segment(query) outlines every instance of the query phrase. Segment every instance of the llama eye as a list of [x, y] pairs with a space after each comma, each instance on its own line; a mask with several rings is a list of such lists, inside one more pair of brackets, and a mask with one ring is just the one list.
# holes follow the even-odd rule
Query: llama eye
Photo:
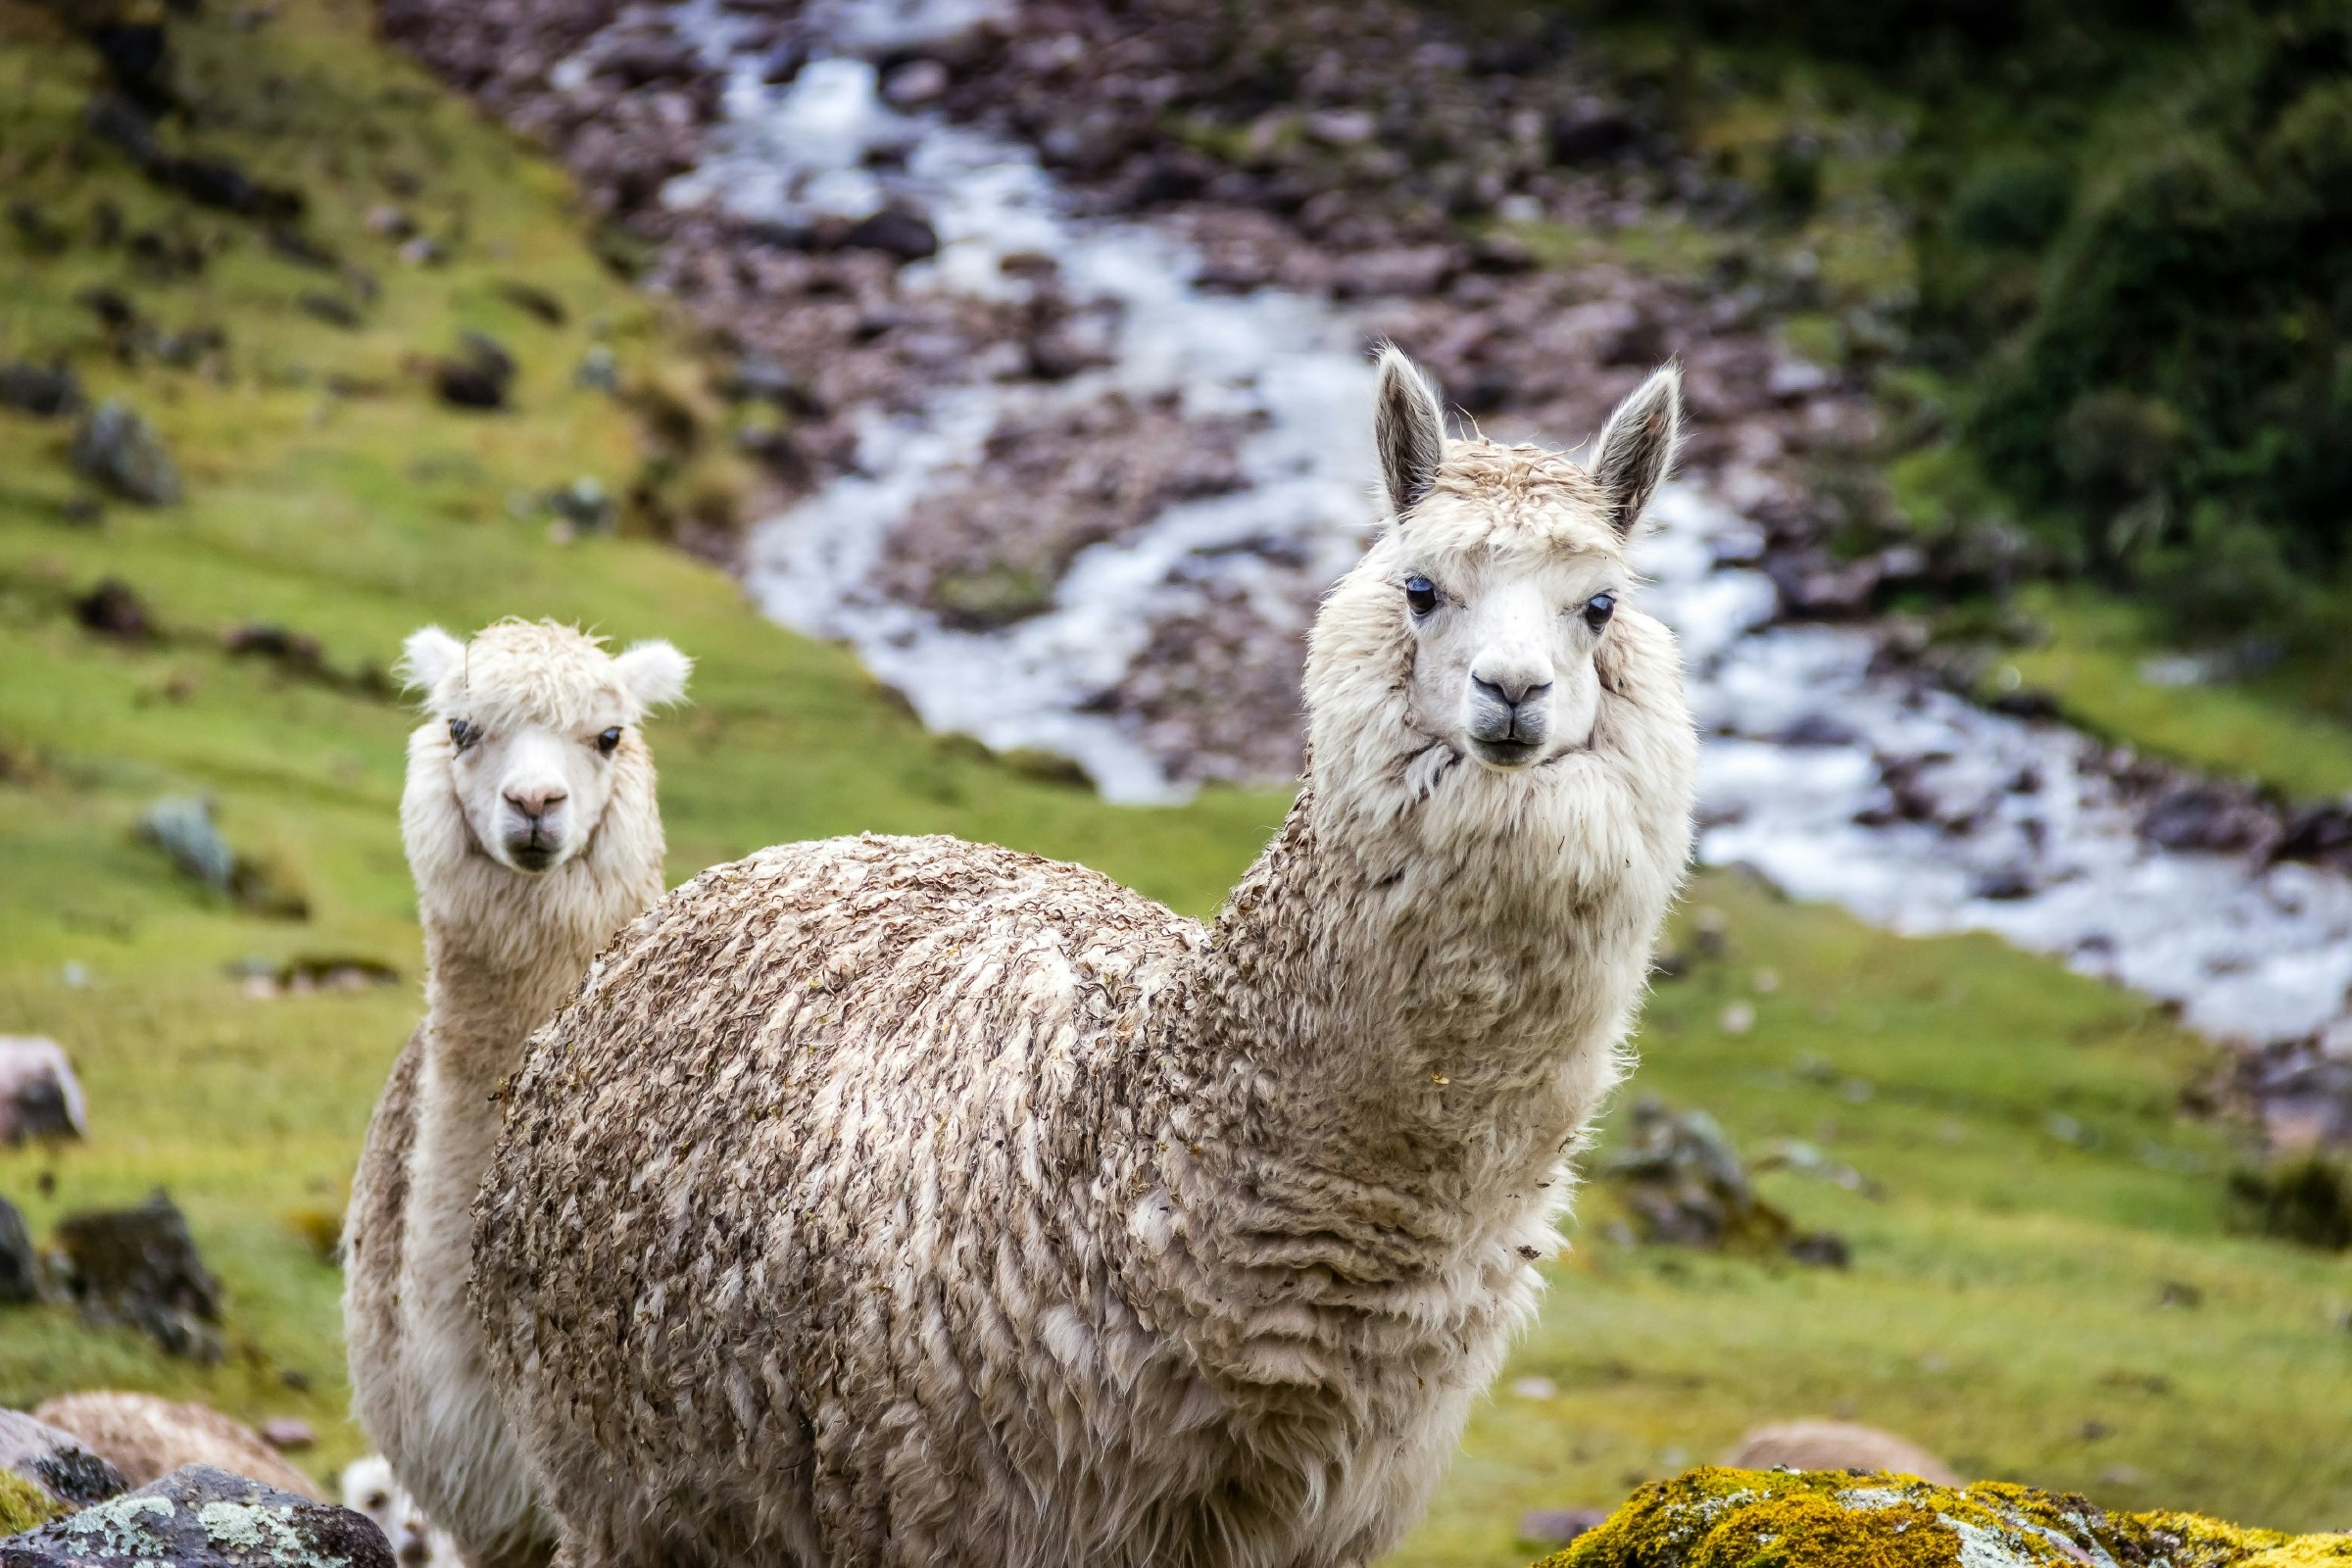
[[1595, 631], [1602, 629], [1610, 621], [1615, 605], [1614, 595], [1604, 592], [1592, 597], [1583, 608], [1583, 616], [1587, 624]]
[[449, 734], [457, 750], [463, 752], [471, 746], [477, 738], [477, 732], [469, 722], [462, 718], [451, 718], [448, 722]]
[[609, 757], [614, 752], [622, 736], [622, 728], [615, 726], [603, 731], [597, 738], [595, 744], [601, 755]]
[[1417, 617], [1427, 616], [1434, 612], [1438, 604], [1438, 593], [1434, 584], [1424, 576], [1415, 573], [1404, 582], [1404, 591], [1409, 610]]

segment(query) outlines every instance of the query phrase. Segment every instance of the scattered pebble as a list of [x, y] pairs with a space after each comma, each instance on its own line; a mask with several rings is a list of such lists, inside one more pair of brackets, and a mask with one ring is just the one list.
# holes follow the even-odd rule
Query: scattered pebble
[[87, 1135], [86, 1100], [63, 1049], [53, 1038], [24, 1036], [0, 1036], [0, 1144], [14, 1147], [30, 1140], [81, 1139]]
[[1518, 1528], [1518, 1540], [1531, 1544], [1549, 1545], [1567, 1544], [1599, 1526], [1607, 1517], [1606, 1510], [1595, 1508], [1533, 1509], [1522, 1515]]
[[266, 1419], [258, 1430], [263, 1440], [280, 1452], [311, 1447], [317, 1440], [315, 1430], [310, 1423], [298, 1417], [278, 1416]]
[[1550, 1379], [1541, 1376], [1527, 1376], [1516, 1380], [1510, 1385], [1512, 1394], [1521, 1398], [1532, 1400], [1548, 1400], [1556, 1396], [1558, 1392], [1556, 1384]]
[[1723, 1033], [1736, 1037], [1744, 1036], [1753, 1029], [1756, 1019], [1756, 1011], [1752, 1004], [1745, 1002], [1735, 1002], [1724, 1007], [1719, 1017], [1719, 1025]]
[[142, 505], [165, 506], [176, 503], [182, 494], [178, 472], [160, 437], [142, 417], [120, 400], [106, 400], [88, 416], [74, 436], [71, 459], [76, 471], [118, 495]]

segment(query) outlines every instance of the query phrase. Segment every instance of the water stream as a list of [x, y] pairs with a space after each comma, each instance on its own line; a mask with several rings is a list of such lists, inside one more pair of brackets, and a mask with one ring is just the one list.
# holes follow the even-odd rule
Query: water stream
[[[856, 472], [757, 528], [748, 553], [749, 587], [771, 616], [809, 633], [845, 639], [936, 728], [1076, 758], [1110, 800], [1149, 804], [1184, 793], [1128, 729], [1087, 707], [1145, 647], [1154, 623], [1205, 573], [1263, 601], [1267, 615], [1303, 617], [1295, 583], [1243, 543], [1275, 539], [1324, 582], [1352, 562], [1375, 515], [1368, 426], [1370, 377], [1359, 329], [1328, 302], [1271, 289], [1238, 296], [1196, 288], [1200, 260], [1177, 235], [1147, 222], [1082, 219], [1029, 148], [884, 104], [866, 51], [968, 24], [987, 0], [845, 0], [816, 12], [828, 43], [785, 84], [769, 85], [755, 24], [703, 0], [687, 0], [679, 26], [728, 72], [724, 119], [708, 159], [667, 192], [674, 205], [713, 204], [748, 220], [860, 219], [893, 202], [924, 212], [940, 236], [939, 255], [906, 268], [901, 287], [1004, 298], [1028, 285], [999, 264], [1025, 252], [1053, 257], [1072, 297], [1112, 303], [1119, 318], [1110, 365], [1058, 383], [1004, 376], [984, 360], [894, 411], [862, 411]], [[1753, 564], [1762, 543], [1726, 485], [1667, 487], [1637, 552], [1644, 604], [1683, 635], [1695, 708], [1703, 724], [1701, 859], [1751, 864], [1794, 897], [1835, 902], [1874, 924], [1910, 934], [1981, 929], [2180, 1006], [2189, 1024], [2218, 1038], [2259, 1044], [2313, 1035], [2352, 1054], [2352, 880], [2309, 866], [2154, 849], [2091, 742], [2063, 726], [1992, 714], [1909, 674], [1879, 672], [1868, 630], [1776, 623], [1776, 590]], [[1239, 491], [1168, 507], [1145, 527], [1080, 554], [1046, 611], [997, 632], [957, 631], [875, 585], [891, 531], [974, 457], [999, 421], [1101, 397], [1172, 395], [1187, 415], [1250, 415]]]

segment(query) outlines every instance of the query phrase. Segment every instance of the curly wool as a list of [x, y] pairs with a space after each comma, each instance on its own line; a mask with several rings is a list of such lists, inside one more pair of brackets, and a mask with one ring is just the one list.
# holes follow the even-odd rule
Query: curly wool
[[1402, 697], [1414, 653], [1394, 582], [1409, 549], [1620, 552], [1620, 537], [1575, 485], [1518, 484], [1496, 510], [1483, 470], [1536, 460], [1476, 442], [1455, 446], [1431, 492], [1331, 593], [1311, 640], [1309, 777], [1277, 836], [1207, 929], [1086, 869], [950, 839], [858, 838], [774, 848], [701, 875], [634, 923], [593, 968], [579, 998], [534, 1037], [476, 1212], [475, 1289], [496, 1379], [564, 1536], [564, 1560], [1049, 1565], [1356, 1564], [1378, 1556], [1416, 1519], [1536, 1291], [1571, 1183], [1566, 1161], [1622, 1067], [1619, 1051], [1687, 852], [1694, 745], [1671, 634], [1627, 606], [1601, 645], [1602, 709], [1590, 747], [1510, 775], [1468, 763], [1416, 728]]

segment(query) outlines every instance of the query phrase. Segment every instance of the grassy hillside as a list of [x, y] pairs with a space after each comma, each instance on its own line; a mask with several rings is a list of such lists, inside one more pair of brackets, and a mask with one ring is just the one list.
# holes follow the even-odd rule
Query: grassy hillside
[[[600, 337], [631, 384], [659, 380], [691, 402], [699, 369], [677, 327], [601, 270], [559, 177], [368, 41], [364, 9], [345, 0], [288, 0], [261, 21], [174, 24], [213, 105], [190, 139], [309, 194], [308, 235], [374, 277], [373, 301], [340, 271], [293, 263], [255, 220], [187, 206], [80, 129], [97, 65], [38, 13], [0, 0], [0, 195], [70, 237], [53, 249], [0, 233], [0, 360], [68, 356], [94, 396], [123, 394], [159, 427], [185, 470], [185, 502], [76, 520], [67, 422], [0, 415], [0, 1030], [56, 1035], [75, 1057], [92, 1103], [87, 1146], [0, 1155], [0, 1188], [44, 1231], [62, 1211], [171, 1189], [227, 1288], [229, 1359], [195, 1368], [47, 1308], [0, 1310], [0, 1404], [96, 1383], [173, 1390], [248, 1416], [299, 1412], [320, 1427], [319, 1472], [358, 1451], [343, 1410], [334, 1271], [314, 1241], [339, 1203], [375, 1086], [416, 1015], [417, 936], [394, 820], [407, 713], [372, 678], [415, 624], [546, 614], [675, 641], [699, 660], [692, 708], [654, 726], [675, 878], [774, 840], [868, 828], [957, 832], [1088, 861], [1190, 912], [1207, 914], [1281, 811], [1279, 798], [1214, 792], [1183, 810], [1119, 810], [921, 731], [843, 655], [760, 622], [722, 574], [646, 537], [555, 542], [545, 514], [510, 503], [589, 474], [621, 493], [659, 457], [629, 405], [573, 379]], [[1831, 1273], [1619, 1247], [1605, 1194], [1588, 1195], [1573, 1253], [1511, 1375], [1551, 1380], [1544, 1398], [1496, 1391], [1429, 1524], [1398, 1560], [1449, 1564], [1524, 1562], [1511, 1523], [1529, 1505], [1613, 1501], [1632, 1481], [1709, 1456], [1752, 1420], [1841, 1410], [1901, 1428], [1972, 1469], [2297, 1529], [2352, 1522], [2352, 1279], [2343, 1260], [2228, 1234], [2221, 1200], [2229, 1139], [2175, 1114], [2202, 1049], [2132, 1001], [1984, 941], [1902, 942], [1712, 875], [1691, 903], [1721, 911], [1729, 950], [1659, 990], [1635, 1088], [1712, 1109], [1741, 1142], [1801, 1136], [1877, 1183], [1876, 1198], [1788, 1174], [1765, 1178], [1776, 1200], [1853, 1243], [1852, 1270]], [[264, 919], [215, 901], [133, 838], [136, 817], [159, 794], [209, 792], [230, 840], [307, 897], [308, 920]], [[483, 415], [443, 408], [412, 362], [450, 351], [462, 327], [492, 332], [520, 362], [513, 412]], [[389, 963], [401, 982], [364, 993], [250, 1000], [231, 964], [341, 956]], [[163, 332], [218, 324], [227, 348], [185, 369], [135, 344], [124, 364], [78, 292], [117, 287]], [[128, 241], [95, 244], [106, 201], [126, 232], [186, 233], [213, 250], [201, 274], [151, 275]], [[145, 600], [155, 635], [128, 642], [85, 630], [74, 603], [110, 575]], [[221, 634], [263, 620], [318, 639], [321, 666], [228, 653]], [[387, 203], [418, 215], [450, 259], [412, 267], [365, 220]], [[360, 325], [332, 325], [297, 302], [324, 288], [353, 294]], [[519, 281], [561, 302], [562, 325], [515, 301]], [[1756, 1009], [1752, 1031], [1721, 1027], [1733, 1001]]]

